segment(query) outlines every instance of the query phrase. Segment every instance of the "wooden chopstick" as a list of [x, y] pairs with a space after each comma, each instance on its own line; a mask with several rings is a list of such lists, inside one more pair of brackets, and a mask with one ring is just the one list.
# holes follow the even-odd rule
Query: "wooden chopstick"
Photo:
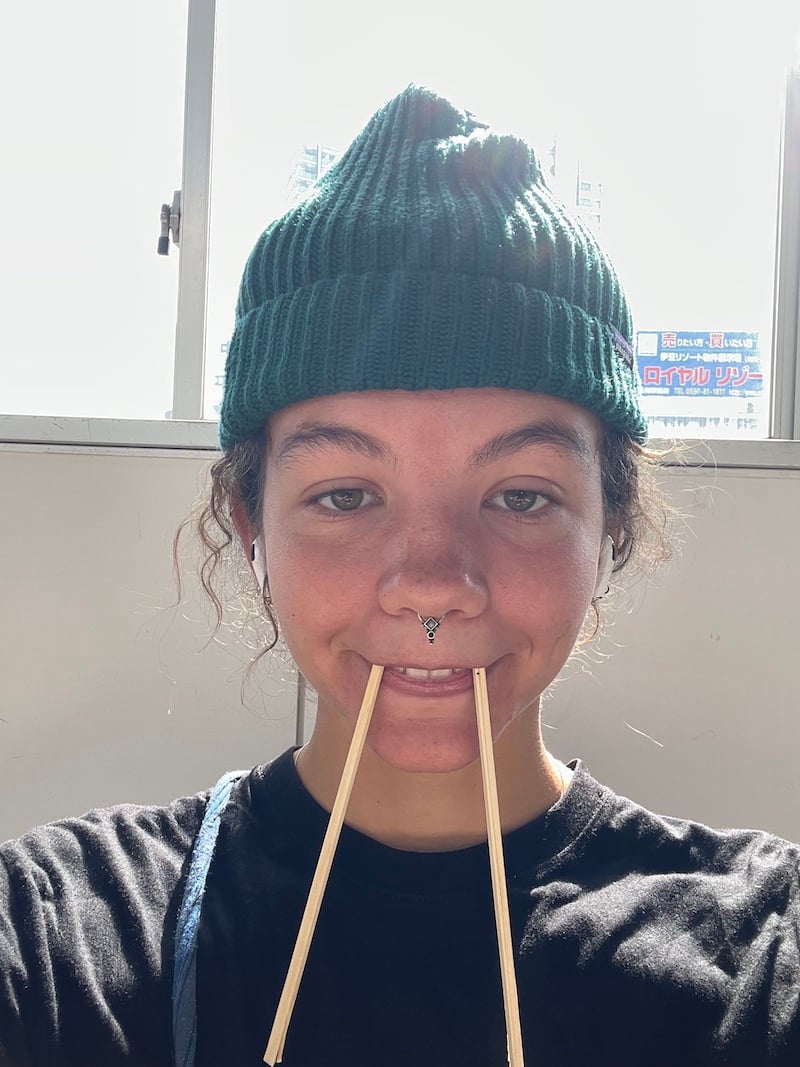
[[265, 1063], [272, 1067], [282, 1061], [286, 1036], [328, 879], [345, 814], [384, 670], [383, 666], [373, 665], [364, 695], [320, 853], [273, 1025], [263, 1059]]
[[512, 1067], [524, 1067], [519, 1006], [510, 923], [494, 755], [485, 668], [474, 668], [473, 673], [488, 839], [492, 885], [507, 1033], [508, 1064]]

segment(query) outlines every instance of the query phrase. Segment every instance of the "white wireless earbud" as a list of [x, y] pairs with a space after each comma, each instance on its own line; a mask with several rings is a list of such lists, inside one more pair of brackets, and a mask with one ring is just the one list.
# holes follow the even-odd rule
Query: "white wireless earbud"
[[608, 593], [610, 580], [615, 560], [615, 546], [613, 540], [609, 534], [604, 540], [602, 545], [598, 562], [598, 573], [594, 596], [595, 599], [600, 599]]
[[251, 545], [251, 565], [255, 576], [258, 582], [259, 586], [263, 588], [264, 581], [266, 573], [262, 553], [258, 550], [258, 541], [253, 541]]

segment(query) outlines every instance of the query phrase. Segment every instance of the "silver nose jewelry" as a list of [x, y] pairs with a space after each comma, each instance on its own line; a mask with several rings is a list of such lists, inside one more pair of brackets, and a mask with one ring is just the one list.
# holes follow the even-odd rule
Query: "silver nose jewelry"
[[432, 644], [434, 642], [437, 630], [447, 613], [438, 618], [430, 616], [424, 618], [417, 612], [420, 622], [426, 631], [428, 642]]

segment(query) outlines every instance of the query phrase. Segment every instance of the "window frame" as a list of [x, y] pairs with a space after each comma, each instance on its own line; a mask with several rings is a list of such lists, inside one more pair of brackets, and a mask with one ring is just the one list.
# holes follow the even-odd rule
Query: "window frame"
[[[88, 449], [149, 448], [211, 453], [217, 450], [217, 421], [203, 419], [210, 215], [210, 195], [215, 55], [216, 0], [189, 0], [186, 50], [178, 292], [174, 360], [172, 418], [164, 421], [0, 414], [0, 448]], [[678, 461], [681, 465], [769, 469], [800, 469], [800, 62], [787, 72], [784, 118], [779, 169], [771, 361], [772, 376], [769, 436], [764, 439], [686, 439], [689, 450]], [[654, 448], [667, 444], [655, 439]]]
[[800, 439], [800, 317], [800, 61], [786, 75], [784, 122], [782, 131], [779, 169], [773, 314], [772, 361], [772, 394], [769, 439]]
[[189, 0], [188, 11], [182, 176], [177, 319], [174, 361], [172, 420], [203, 420], [205, 351], [210, 225], [211, 165], [213, 128], [216, 0]]

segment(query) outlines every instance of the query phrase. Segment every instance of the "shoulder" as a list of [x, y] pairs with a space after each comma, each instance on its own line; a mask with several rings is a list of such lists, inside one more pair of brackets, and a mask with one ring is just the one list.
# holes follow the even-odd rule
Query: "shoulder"
[[610, 863], [628, 858], [643, 870], [717, 874], [741, 872], [756, 880], [769, 876], [777, 870], [796, 877], [800, 866], [800, 844], [794, 843], [763, 830], [743, 828], [714, 828], [702, 822], [656, 812], [598, 782], [581, 762], [577, 760], [571, 786], [565, 798], [567, 810], [562, 817], [569, 838], [555, 860], [557, 864], [590, 856], [595, 863], [599, 852]]
[[55, 897], [68, 882], [114, 881], [140, 869], [144, 877], [154, 875], [157, 882], [169, 877], [169, 873], [181, 866], [202, 819], [208, 794], [198, 794], [191, 797], [185, 797], [163, 806], [122, 805], [92, 810], [79, 817], [68, 818], [37, 827], [16, 838], [0, 845], [0, 868], [8, 879], [32, 878], [44, 897]]
[[204, 793], [162, 806], [124, 805], [90, 811], [81, 816], [45, 824], [0, 845], [0, 911], [8, 920], [0, 925], [0, 956], [11, 971], [18, 970], [21, 977], [42, 958], [67, 962], [83, 955], [88, 968], [101, 956], [107, 968], [118, 951], [125, 959], [132, 944], [145, 953], [152, 968], [160, 967], [162, 933], [175, 908], [175, 898], [206, 805]]
[[740, 971], [740, 962], [752, 952], [766, 948], [768, 942], [791, 962], [793, 973], [800, 976], [800, 846], [766, 832], [752, 829], [715, 829], [700, 822], [659, 814], [598, 784], [581, 768], [578, 789], [595, 797], [591, 815], [583, 821], [579, 831], [540, 876], [535, 891], [552, 907], [552, 920], [561, 932], [580, 937], [589, 921], [600, 937], [619, 941], [623, 956], [630, 949], [631, 959], [652, 959], [656, 951], [675, 961], [683, 951], [696, 960], [708, 954], [724, 967]]
[[691, 876], [724, 879], [734, 878], [750, 885], [797, 884], [800, 871], [800, 846], [763, 830], [740, 828], [714, 828], [701, 822], [653, 812], [623, 796], [610, 794], [601, 833], [606, 843], [614, 837], [641, 862], [645, 870]]
[[0, 845], [0, 1062], [49, 1062], [56, 1044], [61, 1062], [82, 1062], [80, 1048], [97, 1051], [97, 1062], [161, 1065], [168, 1047], [169, 999], [166, 977], [170, 974], [173, 933], [188, 860], [206, 808], [208, 793], [202, 793], [161, 806], [120, 805], [43, 825]]
[[[69, 883], [81, 883], [85, 886], [126, 882], [131, 877], [147, 883], [150, 893], [169, 892], [183, 873], [212, 797], [216, 812], [224, 811], [224, 822], [231, 830], [253, 818], [254, 796], [264, 792], [264, 781], [276, 779], [273, 768], [287, 764], [287, 754], [271, 763], [246, 770], [228, 772], [211, 788], [163, 805], [124, 804], [91, 810], [82, 815], [44, 824], [0, 845], [0, 888], [11, 881], [32, 880], [45, 898], [53, 898]], [[219, 790], [225, 783], [231, 788]], [[271, 797], [277, 792], [273, 784]]]
[[[658, 1033], [664, 1048], [674, 1049], [682, 1041], [691, 1062], [782, 1063], [787, 1049], [797, 1050], [800, 1015], [800, 847], [764, 831], [748, 829], [715, 829], [702, 823], [656, 813], [599, 785], [584, 772], [583, 790], [594, 799], [590, 815], [533, 887], [524, 943], [553, 956], [551, 974], [564, 999], [586, 994], [587, 1027], [598, 1012], [633, 1039], [651, 1042]], [[630, 1029], [629, 1019], [649, 1020], [648, 1024]]]
[[772, 924], [793, 936], [800, 925], [800, 846], [766, 832], [752, 829], [716, 829], [699, 822], [656, 813], [598, 783], [580, 764], [565, 799], [560, 847], [534, 874], [534, 893], [560, 904], [559, 923], [584, 912], [604, 917], [604, 925], [620, 930], [629, 921], [655, 922], [668, 939], [673, 922], [685, 928], [716, 930], [715, 936], [744, 943], [755, 924]]
[[731, 982], [777, 961], [789, 973], [800, 978], [800, 846], [765, 831], [733, 828], [716, 829], [699, 822], [655, 813], [607, 789], [605, 805], [569, 865], [579, 888], [566, 909], [602, 915], [607, 935], [621, 938], [630, 949], [632, 968], [646, 967], [643, 946], [647, 944], [650, 963], [659, 954], [674, 967], [681, 960], [698, 975], [703, 973], [701, 961], [712, 961], [721, 982]]

